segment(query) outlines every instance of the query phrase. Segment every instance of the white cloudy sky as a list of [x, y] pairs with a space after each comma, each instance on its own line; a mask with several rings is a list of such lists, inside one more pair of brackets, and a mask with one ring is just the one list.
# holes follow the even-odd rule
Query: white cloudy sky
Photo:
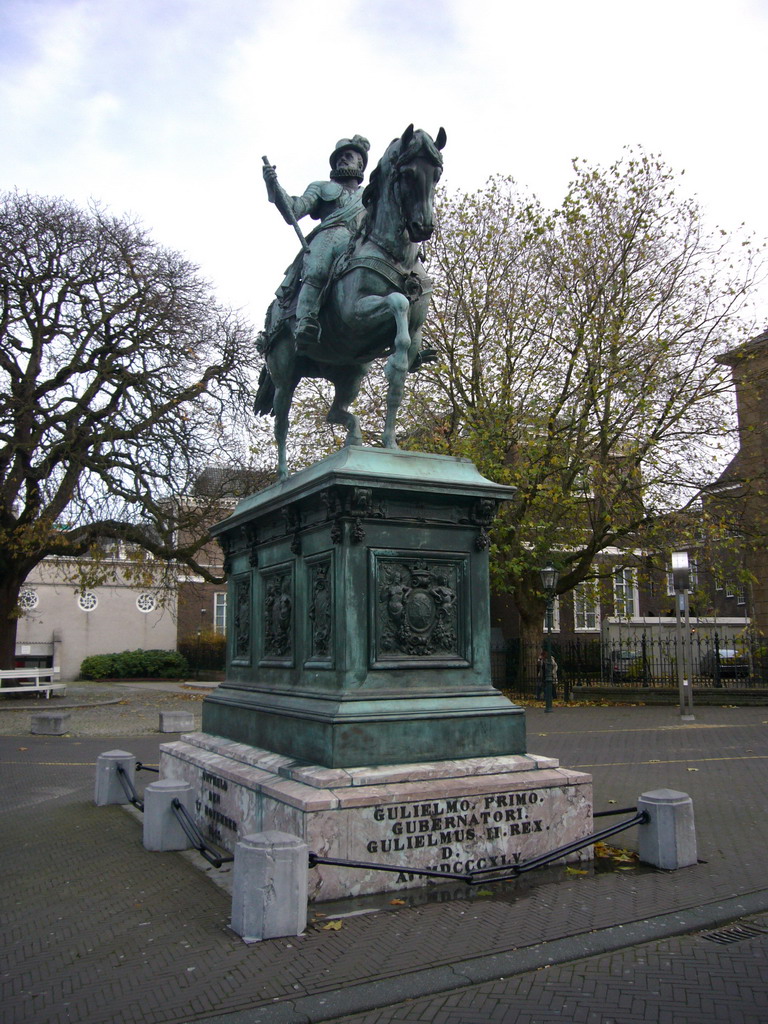
[[[327, 175], [327, 158], [339, 137], [357, 132], [369, 136], [374, 163], [389, 141], [412, 121], [434, 135], [441, 124], [448, 130], [445, 178], [450, 188], [474, 189], [492, 173], [510, 174], [554, 206], [570, 178], [572, 156], [610, 163], [626, 144], [641, 144], [681, 171], [714, 223], [732, 229], [743, 221], [761, 238], [768, 238], [766, 96], [765, 67], [768, 50], [768, 0], [402, 0], [1, 0], [0, 13], [0, 134], [4, 149], [0, 187], [104, 202], [113, 212], [138, 214], [157, 240], [184, 252], [200, 266], [224, 301], [244, 309], [260, 324], [264, 309], [296, 247], [293, 233], [266, 200], [260, 171], [262, 154], [268, 154], [289, 192], [300, 192], [310, 180]], [[768, 292], [754, 323], [760, 330], [768, 319]]]

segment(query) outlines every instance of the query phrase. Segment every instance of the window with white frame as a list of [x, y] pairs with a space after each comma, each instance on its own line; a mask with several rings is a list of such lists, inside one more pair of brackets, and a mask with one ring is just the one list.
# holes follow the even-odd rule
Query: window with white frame
[[548, 606], [545, 612], [544, 621], [544, 632], [550, 630], [554, 632], [559, 632], [560, 628], [560, 610], [559, 597], [555, 596], [552, 601]]
[[613, 573], [614, 593], [614, 613], [616, 617], [628, 619], [636, 617], [637, 613], [637, 590], [635, 580], [635, 574], [633, 568], [617, 568]]
[[95, 593], [90, 590], [85, 590], [78, 594], [78, 605], [81, 610], [85, 612], [94, 611], [98, 604], [98, 599]]
[[24, 586], [19, 593], [18, 602], [19, 608], [25, 611], [33, 610], [38, 606], [39, 600], [37, 591], [30, 587]]
[[595, 631], [600, 629], [600, 609], [596, 585], [592, 583], [581, 583], [573, 589], [574, 625], [575, 631]]
[[746, 605], [746, 588], [743, 583], [739, 583], [736, 590], [737, 602], [738, 605]]
[[214, 620], [213, 624], [215, 633], [224, 634], [226, 631], [226, 618], [227, 596], [227, 592], [218, 592], [214, 594]]
[[152, 612], [157, 606], [157, 600], [155, 596], [148, 592], [143, 592], [136, 598], [136, 605], [139, 611], [145, 614]]

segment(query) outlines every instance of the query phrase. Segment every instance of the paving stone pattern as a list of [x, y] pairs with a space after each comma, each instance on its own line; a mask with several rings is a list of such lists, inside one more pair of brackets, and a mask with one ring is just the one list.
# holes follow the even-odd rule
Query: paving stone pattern
[[766, 981], [766, 958], [768, 954], [768, 915], [751, 919], [766, 929], [762, 934], [725, 946], [715, 945], [704, 933], [656, 942], [558, 966], [548, 967], [428, 999], [412, 1000], [372, 1012], [335, 1019], [346, 1024], [497, 1024], [641, 1024], [764, 1024], [768, 1019], [768, 985]]
[[[671, 874], [649, 870], [575, 877], [556, 867], [495, 888], [492, 895], [445, 900], [443, 890], [434, 890], [426, 904], [410, 893], [396, 909], [383, 897], [381, 912], [343, 918], [340, 931], [325, 930], [322, 904], [316, 908], [305, 936], [245, 946], [229, 929], [229, 896], [184, 856], [143, 850], [140, 823], [120, 807], [93, 807], [94, 760], [103, 749], [126, 748], [148, 764], [157, 763], [161, 734], [127, 735], [118, 728], [137, 706], [117, 705], [107, 737], [0, 735], [0, 843], [4, 880], [0, 904], [3, 922], [0, 970], [0, 1020], [5, 1024], [124, 1024], [205, 1020], [235, 1014], [231, 1021], [256, 1021], [247, 1008], [290, 1009], [296, 999], [315, 998], [313, 1014], [289, 1019], [324, 1020], [323, 995], [380, 981], [391, 985], [379, 1006], [396, 1002], [398, 978], [418, 980], [419, 972], [442, 966], [463, 971], [487, 957], [627, 924], [766, 888], [765, 853], [768, 836], [764, 781], [768, 750], [765, 708], [705, 708], [693, 725], [681, 726], [671, 708], [559, 708], [550, 716], [537, 709], [529, 712], [529, 749], [594, 773], [597, 808], [633, 806], [640, 792], [664, 786], [689, 792], [694, 800], [702, 865]], [[515, 977], [525, 992], [557, 976], [562, 1000], [579, 988], [575, 965]], [[631, 970], [632, 950], [596, 958], [596, 992], [616, 971]], [[459, 1002], [451, 1021], [493, 1020], [490, 1003], [479, 1011]], [[489, 981], [466, 994], [503, 1003], [505, 983]], [[638, 1000], [651, 983], [649, 953], [646, 964], [629, 993]], [[718, 958], [743, 956], [750, 945], [711, 952]], [[632, 1005], [601, 1020], [631, 1021]], [[464, 991], [442, 996], [447, 1012]], [[626, 832], [616, 841], [632, 847], [637, 833]], [[136, 777], [142, 786], [157, 777], [143, 772]], [[695, 1017], [657, 1016], [679, 1024]], [[755, 1019], [720, 1016], [721, 1021]]]

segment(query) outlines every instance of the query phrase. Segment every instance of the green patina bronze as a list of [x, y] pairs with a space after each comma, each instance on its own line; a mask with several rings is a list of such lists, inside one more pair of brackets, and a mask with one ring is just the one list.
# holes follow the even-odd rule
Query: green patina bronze
[[224, 548], [230, 580], [228, 678], [203, 704], [203, 730], [330, 768], [524, 753], [525, 747], [524, 713], [490, 685], [488, 530], [500, 503], [513, 497], [514, 490], [485, 480], [468, 460], [352, 446], [242, 502], [231, 517], [213, 530]]
[[[259, 344], [266, 359], [254, 405], [257, 414], [274, 414], [280, 479], [287, 478], [286, 443], [293, 392], [302, 377], [322, 377], [334, 384], [335, 394], [327, 419], [346, 428], [346, 445], [361, 445], [359, 422], [350, 408], [374, 359], [386, 359], [387, 405], [382, 441], [385, 447], [396, 447], [395, 425], [407, 374], [435, 355], [421, 348], [421, 330], [430, 301], [431, 283], [420, 260], [420, 247], [433, 233], [433, 195], [442, 170], [445, 133], [441, 128], [435, 139], [412, 125], [388, 146], [364, 190], [360, 186], [367, 162], [368, 141], [360, 136], [340, 140], [330, 158], [332, 180], [312, 182], [302, 196], [290, 197], [279, 185], [274, 168], [265, 157], [264, 175], [269, 197], [302, 238], [302, 249], [270, 305]], [[307, 214], [321, 222], [305, 241], [297, 221]]]

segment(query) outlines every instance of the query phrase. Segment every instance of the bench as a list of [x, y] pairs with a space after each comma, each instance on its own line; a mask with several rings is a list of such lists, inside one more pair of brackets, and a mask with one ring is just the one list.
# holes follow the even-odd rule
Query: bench
[[34, 669], [21, 668], [9, 670], [0, 670], [0, 696], [13, 693], [28, 693], [45, 694], [46, 698], [50, 698], [52, 692], [57, 691], [66, 693], [66, 687], [53, 681], [59, 673], [59, 669]]

